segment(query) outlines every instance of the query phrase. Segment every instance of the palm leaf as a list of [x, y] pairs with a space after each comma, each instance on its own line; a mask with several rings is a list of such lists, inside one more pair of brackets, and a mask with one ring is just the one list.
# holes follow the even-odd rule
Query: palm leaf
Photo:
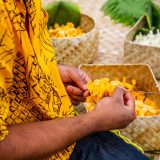
[[103, 11], [105, 15], [109, 15], [114, 21], [120, 23], [118, 22], [128, 25], [134, 25], [140, 17], [145, 15], [147, 16], [148, 26], [151, 27], [152, 25], [152, 0], [109, 0], [103, 5], [102, 10]]
[[160, 8], [157, 4], [153, 4], [152, 7], [152, 12], [153, 26], [155, 26], [156, 28], [160, 28]]
[[49, 15], [48, 23], [48, 27], [53, 27], [54, 24], [57, 23], [60, 25], [64, 24], [64, 25], [68, 22], [72, 22], [76, 27], [80, 25], [80, 8], [78, 4], [70, 1], [65, 1], [66, 0], [62, 1], [56, 1], [46, 6], [46, 8], [45, 8]]

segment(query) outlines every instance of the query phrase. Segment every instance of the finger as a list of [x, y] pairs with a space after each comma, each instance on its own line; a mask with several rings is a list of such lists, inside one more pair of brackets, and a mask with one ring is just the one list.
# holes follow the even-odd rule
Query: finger
[[83, 97], [85, 97], [85, 98], [89, 96], [90, 96], [90, 94], [89, 90], [87, 90], [83, 93]]
[[125, 92], [124, 97], [126, 104], [124, 105], [126, 105], [128, 110], [129, 110], [131, 114], [129, 115], [131, 115], [131, 119], [134, 120], [136, 118], [135, 107], [135, 103], [134, 99], [130, 93], [131, 92]]
[[72, 75], [71, 79], [76, 83], [78, 87], [84, 91], [88, 90], [87, 89], [86, 85], [88, 81], [89, 82], [91, 80], [87, 74], [83, 71], [79, 69], [75, 70], [77, 71], [72, 72], [72, 74], [70, 75]]
[[75, 101], [75, 100], [70, 97], [70, 99], [73, 105], [79, 105], [80, 102]]
[[109, 93], [107, 92], [105, 92], [104, 95], [104, 97], [109, 97]]
[[66, 91], [67, 89], [68, 94], [72, 95], [83, 96], [83, 91], [80, 89], [74, 86], [70, 85], [67, 85], [69, 86], [66, 86]]
[[69, 95], [72, 99], [78, 102], [83, 102], [87, 99], [81, 96]]
[[126, 90], [125, 88], [121, 87], [116, 87], [115, 91], [114, 89], [113, 97], [118, 99], [122, 102], [124, 102], [123, 96]]
[[135, 103], [134, 99], [130, 93], [130, 91], [129, 93], [128, 91], [124, 93], [124, 97], [125, 105], [129, 107], [134, 109], [135, 105]]
[[91, 79], [88, 74], [84, 71], [80, 69], [79, 70], [78, 69], [79, 73], [86, 82], [92, 81], [91, 80]]

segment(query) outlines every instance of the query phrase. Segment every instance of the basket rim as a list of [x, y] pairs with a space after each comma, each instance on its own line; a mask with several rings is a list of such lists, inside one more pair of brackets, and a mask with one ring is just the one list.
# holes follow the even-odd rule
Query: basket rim
[[97, 27], [96, 26], [95, 21], [92, 17], [87, 15], [87, 14], [82, 13], [80, 14], [88, 17], [92, 20], [92, 21], [94, 25], [94, 26], [90, 31], [85, 33], [80, 36], [74, 37], [68, 37], [60, 38], [50, 37], [50, 39], [57, 40], [69, 40], [81, 38], [85, 37], [87, 35], [92, 33], [93, 32], [97, 31]]
[[151, 116], [137, 116], [136, 120], [137, 119], [139, 119], [144, 118], [142, 119], [147, 118], [159, 118], [160, 120], [160, 115], [153, 115]]
[[140, 22], [145, 20], [146, 22], [146, 16], [141, 16], [137, 22], [130, 28], [125, 37], [125, 41], [129, 41], [127, 40], [130, 33], [134, 31], [134, 30], [137, 26], [137, 24], [138, 26]]
[[93, 66], [147, 66], [150, 70], [151, 72], [152, 70], [150, 66], [150, 65], [144, 63], [134, 64], [126, 64], [128, 63], [124, 64], [106, 64], [96, 63], [98, 64], [94, 63], [96, 64], [83, 64], [79, 65], [79, 69], [80, 68], [83, 66], [90, 66], [88, 67]]
[[149, 64], [141, 63], [133, 64], [129, 64], [125, 63], [127, 64], [82, 64], [77, 67], [81, 69], [81, 67], [85, 66], [83, 67], [85, 67], [89, 66], [87, 67], [99, 66], [99, 67], [103, 66], [101, 67], [106, 66], [106, 67], [109, 66], [113, 66], [111, 67], [118, 66], [125, 66], [123, 67], [128, 66], [138, 66], [136, 67], [141, 66], [145, 66], [149, 69], [150, 73], [151, 74], [153, 79], [155, 83], [157, 88], [158, 88], [158, 89], [160, 93], [160, 88], [157, 81], [152, 69], [151, 68]]

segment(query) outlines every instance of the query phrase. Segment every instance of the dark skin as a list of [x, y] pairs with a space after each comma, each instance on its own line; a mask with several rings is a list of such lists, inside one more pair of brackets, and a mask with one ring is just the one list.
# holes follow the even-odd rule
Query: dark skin
[[[92, 133], [97, 132], [106, 131], [114, 129], [122, 128], [126, 126], [135, 119], [134, 102], [132, 97], [129, 92], [122, 88], [117, 88], [113, 96], [114, 97], [105, 97], [96, 104], [96, 109], [89, 113], [88, 113], [74, 117], [57, 119], [36, 122], [24, 124], [14, 125], [8, 126], [9, 133], [4, 140], [0, 142], [0, 159], [7, 160], [38, 160], [43, 159], [48, 156], [57, 152], [72, 144], [78, 140]], [[86, 84], [90, 79], [88, 75], [85, 72], [70, 66], [64, 66], [59, 65], [58, 67], [60, 74], [62, 80], [65, 86], [72, 103], [76, 105], [80, 102], [84, 101], [89, 94], [89, 93], [86, 87]], [[29, 31], [28, 15], [26, 17], [26, 30]]]
[[65, 86], [71, 101], [74, 105], [78, 105], [80, 101], [81, 102], [84, 102], [87, 96], [89, 96], [89, 92], [86, 87], [86, 83], [90, 81], [91, 81], [90, 77], [82, 70], [75, 68], [71, 66], [65, 65], [59, 65], [58, 67], [60, 75]]
[[[32, 160], [30, 159], [39, 160], [44, 158], [47, 156], [57, 152], [72, 144], [83, 137], [95, 132], [108, 131], [113, 129], [117, 129], [126, 127], [129, 123], [135, 119], [134, 100], [130, 93], [121, 87], [117, 87], [112, 97], [108, 97], [107, 94], [96, 104], [96, 108], [92, 112], [81, 115], [75, 117], [56, 119], [46, 121], [42, 121], [30, 123], [26, 124], [12, 125], [8, 127], [9, 133], [4, 140], [0, 142], [0, 157], [4, 160], [13, 160], [24, 159]], [[59, 68], [60, 73], [62, 80], [66, 83], [70, 85], [74, 84], [74, 87], [78, 88], [76, 92], [71, 89], [67, 90], [71, 98], [78, 102], [82, 100], [74, 96], [78, 96], [85, 97], [88, 93], [86, 86], [87, 81], [84, 75], [87, 74], [82, 74], [76, 69], [71, 67], [63, 69], [68, 66], [64, 66]], [[72, 79], [72, 75], [75, 74], [75, 78]], [[68, 80], [67, 77], [71, 77]], [[82, 82], [78, 81], [82, 80]]]

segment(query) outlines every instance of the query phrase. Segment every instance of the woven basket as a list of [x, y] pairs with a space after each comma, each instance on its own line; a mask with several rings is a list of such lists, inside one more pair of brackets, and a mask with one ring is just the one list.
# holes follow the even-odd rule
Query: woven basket
[[[87, 72], [93, 80], [96, 79], [106, 77], [113, 79], [117, 76], [120, 80], [121, 79], [125, 76], [128, 82], [131, 82], [131, 79], [135, 79], [137, 82], [137, 89], [143, 91], [160, 92], [158, 85], [152, 72], [149, 66], [147, 65], [98, 65], [94, 64], [96, 65], [81, 65], [80, 68]], [[122, 135], [126, 136], [127, 137], [135, 143], [144, 149], [145, 151], [160, 150], [160, 116], [154, 116], [142, 117], [138, 116], [136, 120], [131, 123], [128, 127], [123, 130], [121, 130]], [[160, 95], [147, 95], [150, 97], [159, 105], [160, 103]]]
[[83, 63], [92, 63], [95, 59], [97, 57], [98, 51], [98, 31], [96, 30], [94, 20], [90, 17], [86, 15], [82, 14], [81, 17], [81, 26], [84, 30], [86, 32], [82, 36], [73, 38], [55, 38], [51, 37], [51, 41], [55, 51], [56, 58], [58, 63], [64, 64], [68, 64], [76, 66], [78, 66]]
[[134, 64], [139, 63], [145, 63], [150, 65], [152, 69], [155, 74], [156, 78], [160, 79], [160, 55], [159, 57], [160, 51], [160, 47], [155, 47], [144, 45], [136, 44], [132, 42], [137, 31], [139, 29], [143, 28], [147, 22], [146, 19], [146, 17], [142, 17], [128, 33], [125, 40], [124, 49], [124, 63], [130, 63]]

